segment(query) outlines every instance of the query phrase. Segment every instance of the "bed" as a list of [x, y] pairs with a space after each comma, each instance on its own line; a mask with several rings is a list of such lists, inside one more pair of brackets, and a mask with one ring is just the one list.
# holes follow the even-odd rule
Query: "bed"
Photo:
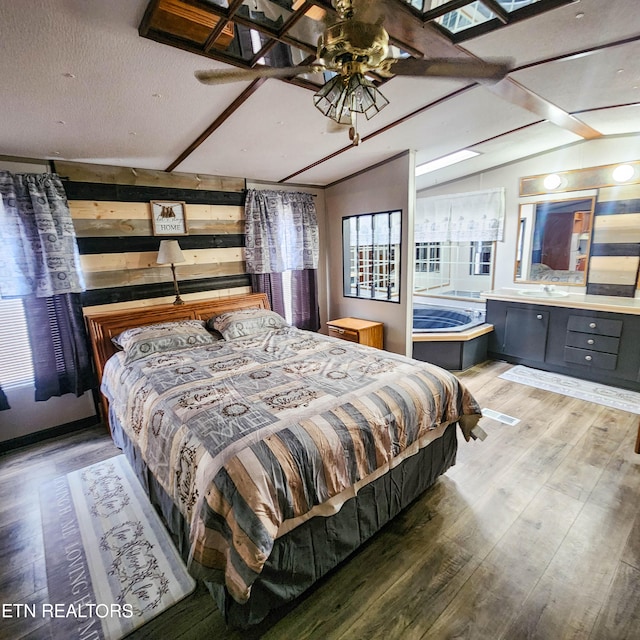
[[248, 628], [295, 599], [350, 554], [432, 484], [455, 460], [459, 431], [468, 441], [481, 413], [477, 403], [458, 378], [441, 368], [391, 353], [290, 327], [270, 309], [263, 293], [212, 300], [86, 315], [112, 439], [124, 452], [169, 529], [193, 576], [205, 582], [230, 626]]
[[585, 278], [585, 272], [582, 270], [564, 270], [554, 269], [543, 263], [533, 263], [530, 269], [529, 280], [533, 281], [554, 282], [561, 283], [584, 284]]

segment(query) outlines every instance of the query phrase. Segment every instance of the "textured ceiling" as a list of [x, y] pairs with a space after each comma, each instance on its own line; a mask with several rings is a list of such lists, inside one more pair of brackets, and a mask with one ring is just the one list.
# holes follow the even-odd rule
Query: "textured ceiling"
[[[417, 162], [425, 162], [469, 146], [483, 155], [418, 179], [419, 188], [581, 140], [580, 136], [561, 125], [545, 122], [544, 113], [506, 97], [503, 84], [516, 82], [519, 95], [558, 107], [604, 135], [640, 132], [640, 14], [637, 0], [581, 0], [458, 45], [478, 57], [511, 57], [515, 70], [493, 90], [467, 82], [427, 78], [394, 78], [381, 87], [391, 104], [372, 120], [358, 124], [363, 141], [359, 147], [351, 147], [345, 130], [337, 131], [313, 106], [311, 90], [277, 80], [267, 80], [232, 113], [207, 139], [174, 168], [178, 171], [244, 177], [251, 180], [327, 185], [409, 149], [415, 150]], [[0, 12], [0, 67], [2, 107], [0, 122], [0, 155], [49, 158], [166, 170], [243, 93], [249, 82], [205, 87], [194, 79], [194, 70], [226, 66], [204, 57], [143, 38], [138, 31], [147, 0], [24, 0], [3, 3]]]

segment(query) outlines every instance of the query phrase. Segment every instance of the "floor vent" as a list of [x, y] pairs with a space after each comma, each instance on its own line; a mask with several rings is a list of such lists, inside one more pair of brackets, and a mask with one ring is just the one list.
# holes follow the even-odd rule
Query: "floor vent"
[[482, 415], [485, 417], [491, 418], [507, 425], [514, 426], [520, 422], [520, 419], [486, 408], [482, 408]]

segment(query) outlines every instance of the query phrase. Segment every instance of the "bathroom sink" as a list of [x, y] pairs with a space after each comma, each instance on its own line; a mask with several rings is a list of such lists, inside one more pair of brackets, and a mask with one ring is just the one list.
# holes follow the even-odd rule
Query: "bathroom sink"
[[541, 298], [548, 297], [565, 297], [569, 295], [567, 292], [562, 291], [550, 290], [546, 291], [542, 290], [519, 290], [518, 293], [519, 295], [535, 297]]

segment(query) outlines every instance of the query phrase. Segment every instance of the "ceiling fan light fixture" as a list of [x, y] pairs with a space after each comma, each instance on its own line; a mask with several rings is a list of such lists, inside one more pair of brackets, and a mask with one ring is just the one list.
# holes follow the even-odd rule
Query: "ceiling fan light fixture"
[[326, 116], [340, 124], [352, 124], [352, 113], [363, 113], [368, 120], [390, 103], [375, 85], [360, 73], [355, 73], [349, 76], [335, 75], [314, 95], [314, 105]]

